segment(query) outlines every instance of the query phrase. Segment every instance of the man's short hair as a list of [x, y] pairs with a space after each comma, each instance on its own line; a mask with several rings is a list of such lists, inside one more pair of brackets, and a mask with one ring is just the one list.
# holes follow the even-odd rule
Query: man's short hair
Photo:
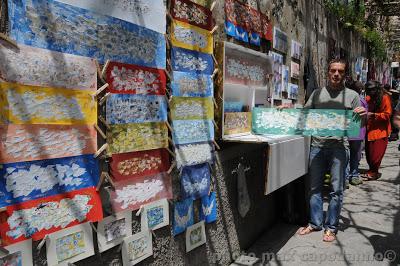
[[332, 59], [328, 64], [328, 72], [330, 69], [332, 64], [337, 63], [344, 64], [345, 66], [345, 72], [347, 69], [347, 61], [343, 59], [335, 58], [337, 59]]

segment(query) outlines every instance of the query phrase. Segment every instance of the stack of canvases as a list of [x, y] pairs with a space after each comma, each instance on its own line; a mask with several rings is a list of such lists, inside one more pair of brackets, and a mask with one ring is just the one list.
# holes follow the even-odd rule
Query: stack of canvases
[[[170, 9], [172, 20], [170, 31], [170, 37], [173, 46], [171, 50], [172, 70], [173, 70], [171, 83], [172, 95], [170, 106], [172, 125], [172, 135], [175, 148], [177, 166], [180, 171], [181, 195], [182, 201], [175, 203], [174, 213], [173, 234], [178, 235], [186, 230], [186, 250], [189, 251], [205, 243], [205, 233], [204, 222], [212, 222], [216, 220], [216, 205], [215, 192], [211, 193], [210, 184], [211, 173], [209, 164], [213, 162], [214, 150], [213, 144], [214, 138], [214, 128], [213, 83], [212, 76], [214, 69], [212, 53], [213, 53], [213, 38], [211, 32], [213, 21], [210, 9], [187, 0], [172, 0]], [[193, 201], [201, 198], [202, 206], [200, 213], [201, 222], [194, 224], [194, 216]]]

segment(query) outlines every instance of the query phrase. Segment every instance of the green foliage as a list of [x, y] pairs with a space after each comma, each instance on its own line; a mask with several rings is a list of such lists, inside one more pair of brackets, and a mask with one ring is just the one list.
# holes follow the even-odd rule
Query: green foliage
[[380, 33], [376, 29], [375, 25], [371, 22], [375, 20], [372, 18], [365, 19], [365, 8], [364, 1], [361, 0], [357, 1], [353, 0], [349, 0], [347, 5], [343, 1], [335, 0], [325, 0], [325, 5], [328, 10], [333, 14], [337, 16], [339, 21], [346, 27], [354, 30], [360, 33], [367, 42], [369, 46], [372, 56], [378, 59], [385, 59], [386, 55], [386, 44], [383, 39]]

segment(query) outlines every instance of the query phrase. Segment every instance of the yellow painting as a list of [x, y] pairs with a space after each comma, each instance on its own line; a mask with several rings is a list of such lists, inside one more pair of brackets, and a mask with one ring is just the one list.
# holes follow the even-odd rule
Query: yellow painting
[[252, 124], [251, 116], [251, 112], [234, 112], [230, 113], [225, 113], [224, 116], [224, 135], [228, 135], [244, 133], [250, 133], [251, 131], [251, 122]]
[[128, 152], [148, 150], [153, 149], [164, 148], [168, 147], [168, 131], [167, 127], [165, 123], [161, 122], [162, 123], [147, 123], [125, 124], [121, 124], [111, 125], [107, 132], [107, 136], [108, 146], [107, 151], [108, 155]]
[[0, 82], [0, 122], [3, 124], [50, 124], [79, 125], [86, 124], [91, 125], [97, 123], [97, 105], [92, 92], [85, 90], [67, 90], [60, 88], [55, 88], [21, 85], [13, 83]]
[[171, 33], [171, 41], [174, 46], [183, 48], [191, 50], [195, 50], [200, 52], [212, 54], [213, 52], [213, 38], [212, 34], [208, 31], [192, 25], [179, 21], [173, 20], [172, 24]]
[[173, 97], [170, 103], [171, 115], [172, 120], [196, 120], [205, 119], [210, 120], [214, 119], [214, 114], [213, 103], [212, 98], [207, 98], [185, 97]]

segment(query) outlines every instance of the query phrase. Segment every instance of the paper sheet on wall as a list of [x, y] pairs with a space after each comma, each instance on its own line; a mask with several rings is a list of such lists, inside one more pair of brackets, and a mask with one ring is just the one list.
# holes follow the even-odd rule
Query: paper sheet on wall
[[173, 20], [171, 28], [171, 42], [174, 46], [197, 51], [205, 53], [212, 54], [213, 52], [213, 38], [212, 34], [208, 31], [192, 25], [182, 22], [175, 20]]

